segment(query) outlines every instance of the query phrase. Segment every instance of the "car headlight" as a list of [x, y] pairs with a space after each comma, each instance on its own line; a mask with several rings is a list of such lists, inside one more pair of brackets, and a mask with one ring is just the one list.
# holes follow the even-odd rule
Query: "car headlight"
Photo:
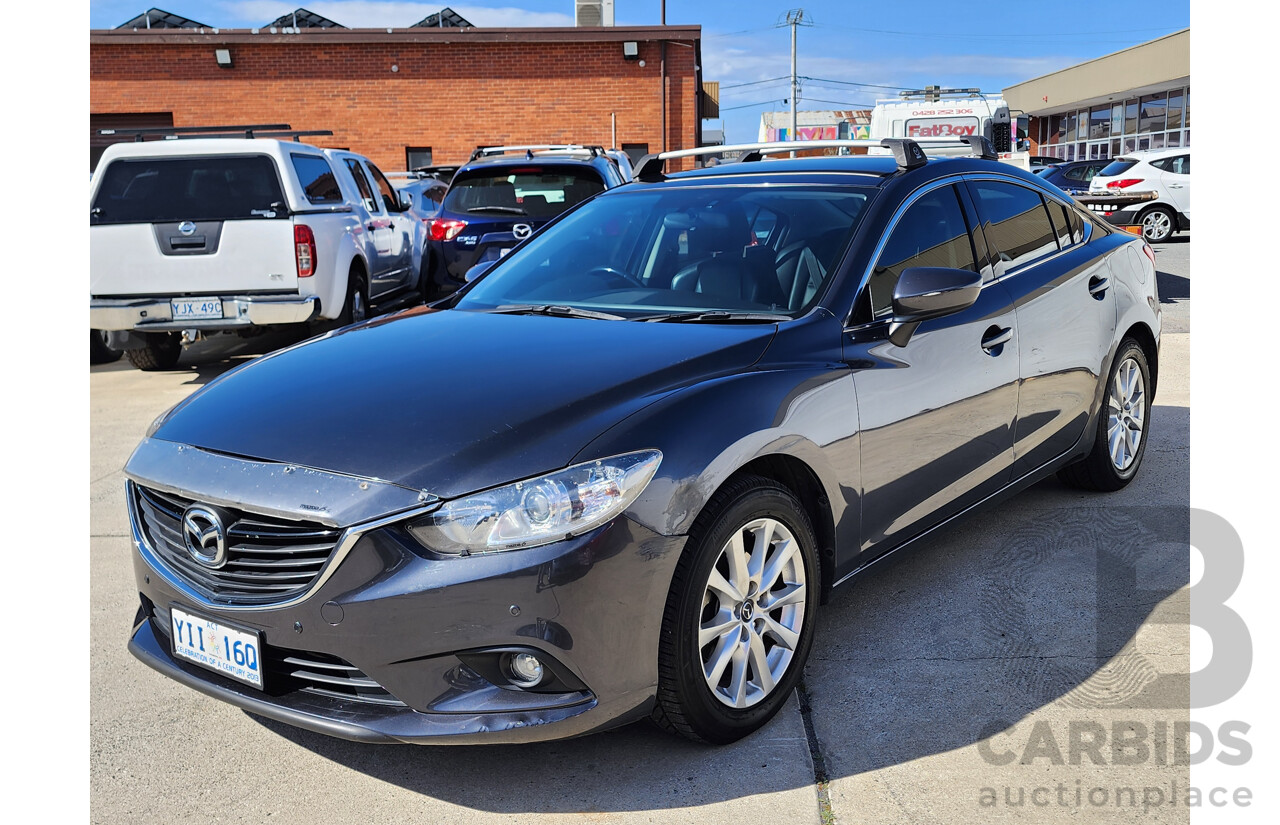
[[544, 476], [500, 487], [448, 502], [423, 519], [408, 525], [409, 532], [427, 548], [443, 554], [460, 555], [496, 552], [543, 545], [589, 531], [622, 513], [640, 494], [656, 472], [663, 456], [656, 450], [646, 450], [584, 463]]

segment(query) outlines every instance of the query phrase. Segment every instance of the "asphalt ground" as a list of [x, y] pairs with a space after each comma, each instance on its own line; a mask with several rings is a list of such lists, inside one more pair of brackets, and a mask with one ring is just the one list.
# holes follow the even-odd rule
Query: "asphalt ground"
[[1083, 494], [1050, 479], [984, 512], [972, 515], [836, 591], [822, 611], [802, 690], [764, 730], [730, 747], [706, 748], [666, 735], [647, 723], [573, 740], [524, 746], [436, 747], [360, 745], [301, 731], [245, 713], [172, 682], [133, 659], [124, 646], [136, 607], [121, 467], [153, 418], [240, 360], [288, 340], [214, 341], [193, 346], [173, 372], [141, 373], [123, 361], [91, 368], [90, 605], [90, 801], [92, 822], [181, 822], [673, 823], [726, 822], [952, 823], [957, 822], [1188, 822], [1189, 770], [1184, 752], [1189, 702], [1189, 240], [1156, 246], [1165, 327], [1158, 386], [1142, 473], [1117, 494]]

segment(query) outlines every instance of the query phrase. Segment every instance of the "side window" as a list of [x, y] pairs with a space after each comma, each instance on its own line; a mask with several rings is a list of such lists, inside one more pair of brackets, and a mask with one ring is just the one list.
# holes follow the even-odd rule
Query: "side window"
[[309, 202], [315, 204], [341, 203], [343, 198], [336, 179], [327, 160], [320, 156], [291, 153], [290, 157], [299, 181]]
[[945, 267], [977, 271], [972, 244], [957, 193], [952, 186], [944, 186], [924, 194], [909, 207], [893, 228], [876, 264], [868, 283], [873, 314], [877, 317], [891, 314], [893, 290], [903, 270], [913, 267]]
[[373, 164], [369, 162], [368, 167], [381, 194], [387, 212], [394, 212], [398, 211], [398, 200], [394, 189], [387, 180], [381, 171]]
[[345, 162], [356, 183], [358, 189], [367, 209], [373, 212], [380, 212], [373, 195], [372, 188], [362, 167], [358, 161], [352, 158], [346, 158]]
[[1066, 248], [1073, 243], [1069, 211], [1065, 205], [1048, 200], [1049, 208], [1059, 247]]
[[1004, 265], [1004, 271], [1033, 262], [1057, 251], [1058, 246], [1050, 219], [1041, 195], [1033, 190], [1018, 185], [992, 181], [976, 181], [970, 184], [984, 225], [986, 241], [994, 248]]
[[1183, 155], [1170, 159], [1167, 170], [1177, 174], [1189, 175], [1190, 161], [1189, 155]]
[[1068, 170], [1064, 173], [1064, 177], [1071, 180], [1082, 181], [1087, 180], [1086, 175], [1092, 167], [1079, 167]]

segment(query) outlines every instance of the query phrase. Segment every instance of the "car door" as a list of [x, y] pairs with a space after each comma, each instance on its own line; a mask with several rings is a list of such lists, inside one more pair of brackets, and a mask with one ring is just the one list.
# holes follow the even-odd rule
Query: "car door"
[[366, 213], [363, 230], [366, 241], [364, 245], [369, 270], [368, 297], [372, 300], [386, 292], [388, 263], [391, 253], [392, 226], [380, 194], [374, 187], [369, 173], [362, 162], [356, 157], [345, 157], [344, 162], [355, 181]]
[[[949, 183], [915, 193], [887, 234], [859, 300], [859, 314], [868, 320], [845, 331], [845, 358], [854, 368], [860, 423], [862, 481], [862, 550], [867, 561], [1006, 485], [1010, 477], [1013, 458], [1013, 427], [1017, 409], [1017, 323], [1010, 297], [985, 265], [985, 248], [976, 248], [958, 188]], [[903, 269], [918, 266], [936, 266], [983, 271], [987, 281], [974, 305], [955, 314], [922, 322], [903, 348], [886, 340], [891, 322], [893, 289]]]
[[414, 240], [419, 230], [419, 223], [410, 212], [400, 209], [397, 192], [384, 175], [372, 162], [364, 161], [382, 200], [389, 229], [389, 246], [383, 278], [384, 282], [384, 293], [411, 286], [417, 270], [413, 265]]
[[1164, 159], [1160, 164], [1160, 177], [1163, 188], [1167, 191], [1171, 202], [1178, 211], [1190, 219], [1190, 183], [1189, 166], [1190, 158], [1189, 153]]
[[996, 275], [1012, 299], [1019, 327], [1019, 395], [1014, 447], [1015, 451], [1014, 478], [1024, 475], [1071, 449], [1085, 432], [1116, 325], [1114, 291], [1107, 261], [1083, 244], [1084, 222], [1075, 209], [1046, 196], [1038, 190], [1007, 179], [971, 179], [967, 181], [988, 247], [997, 258]]

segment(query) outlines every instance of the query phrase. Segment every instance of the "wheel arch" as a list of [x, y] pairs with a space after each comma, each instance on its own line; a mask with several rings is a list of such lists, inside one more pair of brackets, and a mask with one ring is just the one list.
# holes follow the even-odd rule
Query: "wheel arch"
[[820, 603], [825, 604], [829, 597], [834, 579], [836, 534], [835, 523], [830, 500], [816, 473], [807, 463], [793, 455], [775, 453], [758, 457], [745, 463], [724, 480], [708, 499], [713, 498], [720, 489], [745, 476], [756, 476], [766, 478], [788, 489], [798, 500], [808, 516], [814, 531], [820, 568], [821, 593]]
[[1151, 393], [1154, 398], [1157, 387], [1158, 379], [1158, 345], [1153, 332], [1146, 323], [1140, 321], [1131, 324], [1119, 339], [1131, 338], [1136, 341], [1142, 349], [1147, 361], [1151, 380]]

